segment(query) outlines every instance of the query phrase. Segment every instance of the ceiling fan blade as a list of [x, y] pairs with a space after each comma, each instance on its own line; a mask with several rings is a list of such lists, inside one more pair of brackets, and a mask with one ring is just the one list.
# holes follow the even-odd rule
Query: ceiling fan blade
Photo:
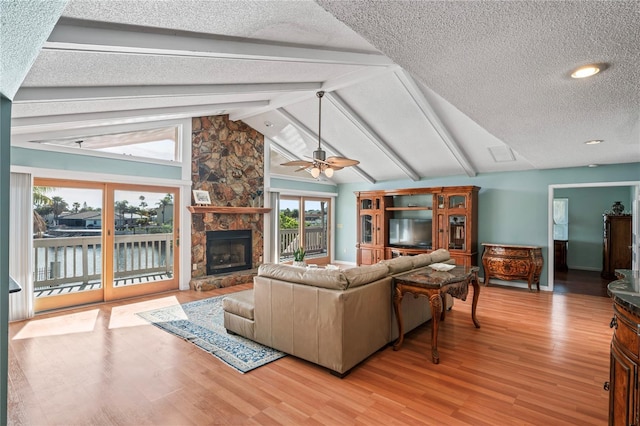
[[303, 171], [308, 169], [308, 166], [303, 166], [298, 169], [294, 171], [297, 172]]
[[333, 166], [346, 167], [353, 166], [359, 164], [359, 161], [350, 159], [349, 158], [332, 156], [332, 157], [327, 158], [326, 162], [333, 167]]
[[309, 161], [299, 160], [293, 160], [295, 161], [290, 161], [285, 163], [281, 163], [280, 165], [287, 166], [304, 166], [305, 168], [313, 165], [313, 163]]

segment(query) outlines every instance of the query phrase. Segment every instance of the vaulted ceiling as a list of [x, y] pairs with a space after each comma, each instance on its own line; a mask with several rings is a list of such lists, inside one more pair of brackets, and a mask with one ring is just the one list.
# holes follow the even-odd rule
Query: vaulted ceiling
[[[34, 45], [38, 49], [12, 93], [12, 82], [2, 81], [2, 92], [13, 100], [12, 140], [23, 141], [97, 134], [107, 125], [229, 113], [231, 119], [244, 121], [264, 134], [271, 143], [271, 174], [310, 177], [309, 173], [279, 164], [294, 159], [306, 159], [318, 145], [318, 90], [323, 90], [321, 144], [328, 154], [358, 159], [360, 165], [336, 172], [332, 179], [336, 183], [409, 179], [505, 171], [640, 162], [640, 1], [529, 1], [507, 2], [479, 1], [205, 1], [69, 0], [51, 32], [47, 27], [52, 10], [33, 8], [33, 2], [12, 2], [25, 10], [3, 19], [3, 39], [9, 20], [11, 38], [25, 46], [2, 49], [2, 62], [22, 64]], [[574, 68], [593, 62], [608, 64], [608, 68], [591, 78], [576, 80], [568, 76]], [[600, 145], [585, 145], [591, 139], [604, 140]]]

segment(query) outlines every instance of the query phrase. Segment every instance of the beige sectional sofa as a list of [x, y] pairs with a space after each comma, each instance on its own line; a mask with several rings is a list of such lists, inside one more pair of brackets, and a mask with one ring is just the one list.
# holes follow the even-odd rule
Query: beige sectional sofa
[[[357, 364], [398, 337], [397, 325], [393, 308], [393, 276], [437, 262], [453, 263], [447, 250], [437, 250], [431, 253], [385, 260], [375, 265], [356, 267], [343, 270], [313, 269], [276, 264], [260, 265], [253, 289], [230, 294], [223, 301], [225, 328], [230, 332], [238, 334], [265, 345], [328, 368], [333, 373], [341, 377]], [[404, 327], [407, 332], [432, 318], [427, 297], [405, 297], [402, 302]], [[452, 299], [447, 295], [447, 308], [451, 307]]]

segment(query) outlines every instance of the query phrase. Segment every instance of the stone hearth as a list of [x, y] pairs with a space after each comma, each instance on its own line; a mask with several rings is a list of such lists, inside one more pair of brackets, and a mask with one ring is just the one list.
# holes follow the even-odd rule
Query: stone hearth
[[[213, 206], [244, 207], [252, 206], [253, 197], [264, 188], [264, 136], [241, 121], [233, 122], [225, 115], [194, 118], [192, 124], [192, 189], [209, 191]], [[192, 264], [196, 266], [192, 271], [191, 288], [201, 290], [231, 286], [252, 281], [255, 271], [239, 271], [235, 273], [206, 276], [206, 231], [251, 229], [252, 239], [252, 268], [256, 268], [261, 263], [263, 254], [263, 229], [264, 219], [262, 214], [252, 213], [217, 213], [205, 212], [192, 214], [192, 247], [191, 252]]]

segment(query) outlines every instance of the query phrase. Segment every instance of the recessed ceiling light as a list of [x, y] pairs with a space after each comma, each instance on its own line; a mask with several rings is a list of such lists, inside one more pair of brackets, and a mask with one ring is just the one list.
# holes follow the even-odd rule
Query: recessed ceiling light
[[596, 145], [601, 143], [605, 141], [604, 140], [600, 140], [594, 139], [595, 140], [590, 140], [585, 142], [586, 145]]
[[607, 65], [603, 63], [597, 64], [590, 64], [580, 67], [571, 72], [571, 77], [575, 79], [579, 79], [589, 77], [594, 75], [607, 68]]
[[599, 166], [598, 164], [589, 164], [588, 167], [591, 168], [595, 168]]
[[264, 123], [266, 127], [273, 127], [274, 125], [273, 123], [269, 121], [265, 121]]

